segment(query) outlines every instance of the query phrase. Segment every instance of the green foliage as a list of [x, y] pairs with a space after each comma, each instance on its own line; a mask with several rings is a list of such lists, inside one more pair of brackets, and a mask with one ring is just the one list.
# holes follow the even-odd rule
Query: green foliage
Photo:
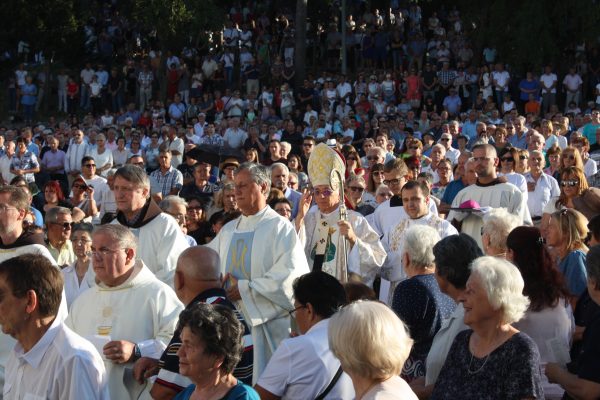
[[[567, 1], [561, 0], [488, 0], [484, 2], [475, 2], [471, 0], [456, 0], [455, 4], [462, 16], [463, 26], [474, 43], [476, 51], [490, 44], [497, 49], [500, 59], [519, 69], [536, 68], [548, 63], [560, 66], [566, 62], [574, 62], [565, 58], [566, 49], [576, 43], [595, 41], [600, 33], [600, 26], [597, 22], [600, 17], [600, 8], [594, 0]], [[447, 2], [439, 0], [431, 2], [434, 9]]]
[[82, 40], [78, 38], [78, 30], [80, 26], [80, 21], [77, 17], [74, 2], [70, 0], [47, 0], [43, 1], [19, 0], [2, 0], [0, 4], [0, 15], [4, 16], [2, 29], [0, 29], [0, 42], [3, 48], [15, 49], [19, 40], [24, 40], [30, 44], [31, 51], [44, 49], [46, 56], [50, 56], [53, 52], [59, 57], [77, 52], [82, 44]]
[[219, 30], [223, 25], [225, 16], [223, 10], [212, 0], [133, 0], [131, 12], [133, 19], [149, 30], [155, 30], [163, 48], [182, 48], [191, 37], [193, 41], [205, 30]]

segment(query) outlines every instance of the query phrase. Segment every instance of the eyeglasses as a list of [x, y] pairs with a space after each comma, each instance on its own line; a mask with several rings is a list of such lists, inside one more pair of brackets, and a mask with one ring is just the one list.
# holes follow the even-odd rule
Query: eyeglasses
[[563, 155], [562, 157], [566, 159], [573, 160], [575, 160], [575, 156], [573, 155]]
[[371, 161], [375, 161], [379, 159], [379, 157], [375, 156], [369, 156], [368, 155], [367, 160]]
[[76, 184], [75, 184], [71, 187], [83, 190], [84, 190], [88, 187], [86, 185]]
[[314, 145], [311, 143], [303, 143], [303, 146], [306, 147], [311, 147]]
[[568, 187], [566, 186], [573, 187], [579, 185], [579, 180], [564, 180], [561, 182], [561, 186], [564, 187]]
[[96, 249], [96, 248], [92, 246], [91, 248], [91, 252], [93, 256], [97, 256], [100, 255], [104, 257], [111, 254], [115, 254], [122, 250], [127, 250], [125, 249], [110, 249], [106, 247], [101, 247], [100, 249]]
[[82, 166], [90, 168], [94, 168], [97, 166], [94, 164], [86, 164]]
[[333, 190], [329, 189], [320, 190], [318, 189], [313, 189], [313, 192], [314, 196], [318, 197], [322, 196], [326, 197], [330, 197], [334, 192]]
[[365, 189], [362, 187], [350, 186], [349, 188], [351, 191], [356, 192], [363, 193]]
[[287, 208], [276, 208], [275, 211], [280, 214], [283, 213], [287, 214], [291, 214], [291, 209]]
[[290, 316], [290, 317], [294, 317], [294, 313], [300, 309], [305, 308], [307, 307], [304, 305], [300, 306], [299, 306], [290, 311], [288, 311], [288, 312]]
[[450, 141], [450, 138], [441, 138], [440, 141]]
[[400, 178], [395, 178], [397, 179], [385, 180], [384, 179], [383, 184], [387, 186], [389, 186], [394, 185], [394, 186], [399, 184], [401, 180]]
[[5, 213], [9, 211], [10, 210], [19, 210], [15, 207], [12, 207], [5, 204], [0, 204], [0, 211], [1, 213]]
[[523, 156], [519, 156], [520, 161], [521, 160], [525, 160], [530, 158], [527, 156], [521, 155]]
[[513, 162], [516, 160], [512, 157], [505, 157], [500, 159], [502, 160], [501, 161], [509, 162]]
[[58, 225], [62, 227], [64, 229], [72, 229], [72, 228], [74, 224], [73, 222], [62, 222], [64, 223], [56, 222], [50, 222], [51, 225]]

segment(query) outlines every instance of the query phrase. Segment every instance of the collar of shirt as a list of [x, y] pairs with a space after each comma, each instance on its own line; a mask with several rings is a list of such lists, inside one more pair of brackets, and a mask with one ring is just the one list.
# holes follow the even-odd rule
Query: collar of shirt
[[25, 353], [20, 343], [17, 343], [14, 350], [18, 358], [21, 363], [25, 362], [32, 366], [35, 370], [40, 364], [48, 348], [54, 340], [58, 332], [58, 327], [60, 323], [59, 319], [55, 318], [51, 325], [46, 332], [34, 346], [26, 353]]

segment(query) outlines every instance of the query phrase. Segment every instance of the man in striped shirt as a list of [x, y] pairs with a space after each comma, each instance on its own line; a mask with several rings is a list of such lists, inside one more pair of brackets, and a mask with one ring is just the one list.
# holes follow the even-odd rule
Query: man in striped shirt
[[161, 148], [158, 158], [159, 165], [159, 169], [153, 171], [150, 175], [151, 193], [154, 199], [158, 202], [169, 195], [177, 195], [183, 186], [183, 177], [182, 173], [171, 165], [172, 153], [170, 149], [166, 148]]
[[[244, 328], [244, 350], [242, 358], [234, 370], [233, 375], [244, 383], [250, 385], [252, 384], [253, 361], [253, 345], [250, 331], [242, 315], [226, 297], [226, 292], [222, 287], [219, 256], [217, 252], [205, 246], [197, 246], [186, 249], [179, 257], [175, 273], [174, 287], [178, 297], [185, 305], [187, 309], [200, 302], [210, 304], [219, 304], [231, 308]], [[188, 378], [179, 374], [179, 359], [176, 353], [181, 345], [180, 332], [178, 328], [159, 361], [146, 358], [142, 358], [135, 363], [134, 370], [135, 378], [141, 381], [155, 374], [159, 367], [157, 378], [150, 393], [154, 399], [170, 399], [191, 384]]]

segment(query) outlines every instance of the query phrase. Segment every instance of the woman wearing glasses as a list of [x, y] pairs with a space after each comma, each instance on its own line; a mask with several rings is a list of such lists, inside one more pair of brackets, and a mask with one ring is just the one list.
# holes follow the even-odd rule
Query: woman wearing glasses
[[71, 235], [71, 240], [76, 259], [72, 264], [61, 270], [64, 280], [64, 286], [67, 304], [69, 308], [78, 296], [86, 290], [95, 285], [95, 274], [91, 265], [91, 237], [93, 230], [92, 224], [83, 223], [74, 225]]
[[513, 147], [508, 147], [503, 149], [499, 152], [500, 168], [498, 176], [504, 176], [508, 182], [518, 187], [522, 193], [527, 194], [527, 183], [525, 177], [521, 174], [516, 172], [517, 161], [519, 158], [519, 151]]
[[73, 220], [78, 221], [85, 218], [85, 214], [82, 210], [77, 207], [74, 207], [71, 203], [66, 200], [60, 185], [59, 181], [50, 181], [45, 184], [43, 191], [44, 191], [44, 198], [45, 202], [42, 211], [43, 215], [51, 208], [59, 206], [69, 208], [71, 211]]
[[366, 187], [366, 183], [363, 177], [354, 175], [351, 175], [346, 182], [345, 187], [346, 196], [352, 206], [354, 210], [360, 213], [364, 216], [369, 214], [374, 211], [374, 207], [371, 205], [366, 205], [362, 200], [363, 195]]
[[91, 219], [98, 214], [98, 208], [94, 196], [94, 188], [86, 184], [82, 177], [79, 177], [74, 180], [72, 188], [72, 195], [69, 199], [71, 206], [80, 209], [85, 215], [83, 219], [84, 222], [91, 222]]
[[576, 167], [584, 171], [584, 165], [581, 156], [579, 152], [574, 146], [569, 146], [562, 150], [561, 159], [561, 166], [560, 170], [563, 171], [567, 167]]
[[589, 187], [582, 168], [571, 166], [563, 169], [561, 174], [560, 189], [560, 195], [556, 198], [551, 199], [544, 209], [541, 227], [542, 233], [547, 228], [551, 214], [564, 208], [571, 208], [580, 212], [589, 220], [600, 213], [600, 189]]
[[384, 175], [384, 164], [379, 163], [372, 166], [366, 180], [366, 190], [363, 196], [363, 200], [364, 204], [369, 204], [375, 207], [377, 203], [376, 198], [376, 193], [378, 188], [383, 185]]

